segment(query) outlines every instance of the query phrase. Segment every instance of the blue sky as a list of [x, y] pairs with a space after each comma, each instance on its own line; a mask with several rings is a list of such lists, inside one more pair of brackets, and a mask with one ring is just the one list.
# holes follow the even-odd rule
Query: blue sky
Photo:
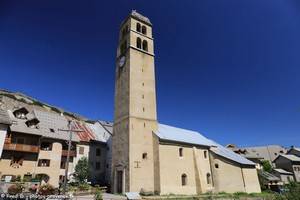
[[149, 17], [153, 24], [157, 88], [158, 118], [159, 122], [199, 131], [205, 135], [223, 144], [233, 143], [242, 146], [271, 144], [292, 145], [299, 145], [300, 137], [300, 96], [299, 92], [300, 80], [300, 0], [262, 0], [242, 1], [238, 0], [162, 1], [123, 0], [117, 1], [73, 1], [30, 0], [26, 1], [0, 0], [0, 87], [8, 90], [19, 91], [48, 103], [80, 114], [93, 119], [113, 120], [114, 69], [119, 25], [133, 8]]

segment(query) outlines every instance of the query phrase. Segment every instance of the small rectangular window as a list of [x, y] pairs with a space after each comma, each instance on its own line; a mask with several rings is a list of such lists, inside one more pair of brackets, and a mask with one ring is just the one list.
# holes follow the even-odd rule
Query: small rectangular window
[[48, 159], [39, 159], [38, 164], [39, 167], [49, 167], [50, 165], [50, 160]]
[[179, 156], [182, 157], [183, 157], [183, 148], [179, 148]]
[[143, 159], [147, 159], [147, 153], [143, 153], [142, 156]]
[[79, 147], [79, 154], [82, 154], [80, 155], [84, 154], [84, 147]]
[[52, 149], [52, 144], [48, 142], [42, 142], [40, 146], [41, 150], [46, 151], [51, 151]]
[[96, 150], [96, 156], [100, 156], [101, 154], [101, 150], [102, 149], [98, 148]]
[[206, 160], [207, 156], [207, 151], [204, 151], [204, 157]]

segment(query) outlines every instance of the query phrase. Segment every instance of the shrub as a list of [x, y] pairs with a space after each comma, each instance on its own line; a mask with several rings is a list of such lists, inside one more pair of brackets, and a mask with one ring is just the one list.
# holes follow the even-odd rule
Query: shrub
[[9, 185], [8, 192], [9, 194], [13, 195], [17, 194], [22, 193], [23, 189], [24, 189], [23, 185], [19, 184], [14, 184], [10, 186]]
[[233, 195], [238, 197], [247, 195], [247, 193], [243, 192], [236, 192], [234, 193], [233, 194]]
[[276, 200], [300, 200], [300, 184], [295, 182], [291, 182], [291, 183], [286, 185], [284, 189], [286, 191], [281, 195], [276, 195]]
[[96, 190], [94, 199], [97, 200], [103, 200], [101, 188], [100, 187], [96, 187]]
[[49, 184], [44, 184], [40, 186], [39, 189], [38, 194], [43, 195], [51, 195], [55, 194], [55, 190], [53, 186]]
[[90, 187], [89, 184], [85, 183], [81, 183], [81, 185], [80, 183], [78, 187], [79, 191], [84, 191], [89, 190]]

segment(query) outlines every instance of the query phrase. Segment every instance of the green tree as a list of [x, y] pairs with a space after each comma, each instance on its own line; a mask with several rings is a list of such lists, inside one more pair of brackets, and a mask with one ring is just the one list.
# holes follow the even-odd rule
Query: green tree
[[272, 170], [272, 166], [268, 160], [263, 160], [262, 162], [263, 170], [270, 173]]
[[88, 177], [89, 175], [89, 166], [88, 161], [86, 157], [82, 157], [78, 162], [76, 166], [75, 167], [75, 176], [76, 180], [80, 183], [84, 183]]
[[291, 182], [290, 184], [285, 185], [284, 190], [285, 188], [285, 192], [282, 192], [284, 193], [280, 195], [278, 194], [275, 199], [278, 200], [300, 200], [300, 184], [295, 182]]

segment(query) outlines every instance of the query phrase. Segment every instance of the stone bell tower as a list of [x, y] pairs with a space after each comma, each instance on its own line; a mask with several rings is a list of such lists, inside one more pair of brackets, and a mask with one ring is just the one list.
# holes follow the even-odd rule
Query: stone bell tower
[[149, 19], [134, 11], [130, 14], [120, 26], [119, 42], [117, 51], [116, 66], [114, 119], [112, 153], [112, 188], [113, 192], [121, 193], [128, 192], [141, 192], [141, 190], [155, 192], [155, 176], [157, 168], [155, 164], [158, 160], [157, 152], [158, 145], [153, 133], [157, 128], [156, 97], [155, 86], [154, 56], [154, 52], [152, 32], [152, 25]]

